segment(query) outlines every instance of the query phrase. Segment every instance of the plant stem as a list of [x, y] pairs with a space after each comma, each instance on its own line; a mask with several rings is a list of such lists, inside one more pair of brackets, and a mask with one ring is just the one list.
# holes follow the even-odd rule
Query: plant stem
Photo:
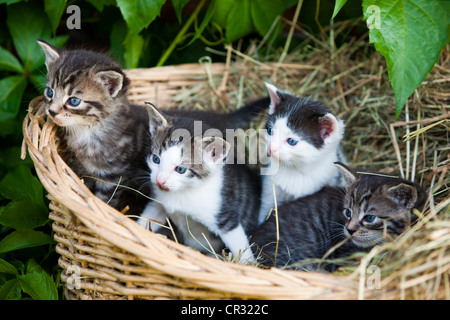
[[157, 64], [157, 66], [163, 66], [166, 61], [175, 48], [183, 39], [183, 37], [189, 28], [195, 20], [197, 17], [200, 11], [203, 7], [206, 1], [207, 0], [201, 0], [201, 1], [198, 5], [195, 10], [186, 22], [175, 38], [167, 49], [162, 55]]

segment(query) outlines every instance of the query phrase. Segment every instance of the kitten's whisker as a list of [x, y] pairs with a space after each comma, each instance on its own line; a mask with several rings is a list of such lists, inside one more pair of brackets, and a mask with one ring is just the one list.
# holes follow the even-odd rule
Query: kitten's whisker
[[116, 183], [101, 179], [97, 177], [89, 176], [86, 175], [79, 178], [89, 178], [104, 183], [113, 185], [117, 185], [118, 187], [127, 189], [133, 191], [150, 200], [154, 201], [158, 203], [162, 203], [161, 202], [154, 198], [148, 196], [138, 190], [131, 187], [125, 185], [121, 185]]

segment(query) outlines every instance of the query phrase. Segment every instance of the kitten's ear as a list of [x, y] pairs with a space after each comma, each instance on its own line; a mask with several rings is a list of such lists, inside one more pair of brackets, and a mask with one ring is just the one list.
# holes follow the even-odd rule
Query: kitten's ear
[[118, 72], [110, 70], [111, 71], [101, 71], [96, 74], [96, 81], [102, 85], [111, 96], [112, 98], [116, 97], [119, 92], [122, 88], [123, 86], [124, 76]]
[[203, 160], [209, 163], [220, 164], [224, 160], [228, 153], [230, 149], [230, 144], [222, 138], [216, 137], [206, 137], [202, 139], [202, 150]]
[[323, 140], [325, 140], [332, 135], [339, 132], [339, 131], [343, 132], [342, 128], [343, 130], [344, 125], [342, 120], [338, 120], [335, 116], [330, 113], [328, 113], [318, 119], [319, 127], [321, 136]]
[[417, 191], [415, 187], [404, 183], [400, 183], [399, 185], [392, 187], [387, 190], [387, 194], [392, 200], [408, 209], [412, 209], [415, 205], [418, 198]]
[[46, 42], [42, 40], [37, 40], [38, 45], [39, 44], [43, 51], [45, 55], [45, 64], [48, 70], [50, 65], [55, 61], [60, 58], [60, 56], [56, 48], [53, 47], [53, 46]]
[[358, 174], [351, 168], [339, 162], [334, 162], [335, 166], [338, 168], [344, 179], [348, 186], [354, 182], [358, 179]]
[[265, 83], [266, 87], [268, 91], [270, 98], [269, 115], [273, 114], [275, 112], [276, 108], [279, 104], [281, 102], [281, 98], [278, 94], [279, 90], [273, 85], [266, 82]]
[[162, 114], [153, 104], [149, 102], [145, 102], [145, 104], [149, 117], [149, 123], [150, 135], [154, 135], [159, 127], [164, 126], [168, 126], [168, 121]]

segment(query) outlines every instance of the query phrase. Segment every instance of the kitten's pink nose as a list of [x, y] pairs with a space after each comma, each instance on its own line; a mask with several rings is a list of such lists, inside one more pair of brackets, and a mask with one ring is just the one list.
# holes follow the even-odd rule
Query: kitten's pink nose
[[169, 190], [166, 185], [167, 181], [168, 180], [164, 177], [160, 175], [158, 175], [156, 179], [156, 182], [159, 188], [162, 190], [168, 191]]
[[270, 154], [276, 158], [279, 158], [279, 150], [277, 146], [274, 146], [274, 144], [270, 144], [269, 146], [269, 150]]

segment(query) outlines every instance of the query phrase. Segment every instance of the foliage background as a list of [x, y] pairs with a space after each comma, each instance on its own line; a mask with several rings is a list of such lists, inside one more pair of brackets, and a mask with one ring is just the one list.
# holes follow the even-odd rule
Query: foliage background
[[[223, 46], [229, 43], [243, 51], [251, 45], [264, 39], [265, 44], [256, 54], [256, 59], [263, 61], [271, 58], [273, 52], [286, 54], [304, 40], [305, 36], [297, 32], [289, 37], [290, 23], [295, 16], [298, 3], [302, 6], [298, 20], [305, 32], [323, 35], [323, 27], [340, 20], [355, 19], [348, 33], [336, 40], [343, 43], [367, 33], [367, 26], [360, 18], [364, 15], [368, 20], [367, 9], [372, 4], [379, 5], [389, 24], [388, 29], [370, 30], [370, 41], [375, 44], [374, 48], [384, 55], [389, 67], [389, 75], [396, 95], [398, 116], [407, 98], [421, 82], [436, 61], [441, 49], [448, 40], [449, 1], [436, 0], [404, 0], [405, 4], [421, 8], [431, 17], [426, 21], [416, 13], [411, 16], [421, 23], [418, 27], [430, 33], [429, 37], [420, 42], [414, 41], [416, 27], [410, 26], [406, 29], [399, 29], [395, 22], [416, 23], [402, 20], [407, 9], [392, 6], [393, 0], [347, 0], [330, 1], [264, 0], [85, 0], [81, 1], [55, 0], [0, 0], [0, 268], [0, 299], [55, 299], [62, 298], [57, 261], [48, 214], [48, 201], [45, 197], [45, 191], [35, 175], [31, 159], [20, 160], [22, 138], [21, 125], [30, 101], [42, 93], [45, 83], [44, 56], [36, 43], [36, 39], [44, 39], [56, 46], [81, 47], [109, 53], [126, 68], [147, 67], [194, 62], [207, 54], [214, 62], [224, 61]], [[67, 21], [71, 15], [65, 11], [71, 5], [79, 6], [81, 14], [81, 29], [68, 29]], [[419, 67], [414, 64], [414, 57], [425, 47], [430, 49], [419, 57]], [[399, 60], [410, 64], [394, 72]], [[416, 75], [403, 76], [406, 69], [416, 69]], [[405, 91], [401, 84], [410, 81]], [[399, 38], [407, 39], [399, 44]], [[437, 5], [429, 5], [435, 1]]]

